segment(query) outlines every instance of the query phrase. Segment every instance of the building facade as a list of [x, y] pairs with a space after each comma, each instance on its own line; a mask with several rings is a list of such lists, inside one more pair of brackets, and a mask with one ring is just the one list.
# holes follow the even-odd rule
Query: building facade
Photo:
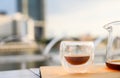
[[35, 23], [35, 29], [34, 27], [35, 31], [35, 38], [36, 40], [40, 40], [40, 39], [44, 38], [45, 34], [44, 36], [45, 32], [44, 34], [45, 30], [45, 25], [44, 21], [45, 23], [44, 18], [44, 0], [17, 0], [17, 11], [22, 13], [23, 14], [27, 17], [29, 17], [33, 19]]

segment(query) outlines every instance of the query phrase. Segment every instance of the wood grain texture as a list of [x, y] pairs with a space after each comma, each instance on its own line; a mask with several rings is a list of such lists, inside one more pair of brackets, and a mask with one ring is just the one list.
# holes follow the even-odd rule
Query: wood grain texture
[[62, 66], [44, 66], [40, 67], [42, 78], [120, 78], [120, 71], [113, 70], [109, 69], [104, 65], [94, 65], [89, 67], [89, 71], [86, 73], [79, 73], [73, 74], [66, 72]]

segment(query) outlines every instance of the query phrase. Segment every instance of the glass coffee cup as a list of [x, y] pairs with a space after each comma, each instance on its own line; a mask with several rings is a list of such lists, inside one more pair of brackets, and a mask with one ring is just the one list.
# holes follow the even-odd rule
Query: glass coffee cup
[[62, 66], [63, 66], [65, 70], [71, 73], [84, 73], [88, 71], [89, 70], [89, 66], [93, 63], [94, 55], [94, 46], [93, 42], [89, 41], [62, 41], [60, 45], [60, 54]]

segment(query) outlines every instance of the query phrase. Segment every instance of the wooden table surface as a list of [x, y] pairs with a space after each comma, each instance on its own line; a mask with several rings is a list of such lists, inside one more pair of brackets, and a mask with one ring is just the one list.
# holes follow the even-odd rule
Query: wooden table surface
[[89, 72], [83, 74], [81, 73], [73, 74], [66, 72], [62, 66], [48, 66], [44, 67], [46, 66], [40, 67], [41, 73], [42, 78], [120, 78], [120, 71], [117, 71], [109, 69], [104, 65], [94, 65], [92, 66], [91, 67], [91, 68]]
[[[94, 65], [93, 67], [92, 65], [90, 72], [82, 74], [78, 73], [79, 74], [71, 74], [65, 71], [63, 67], [61, 66], [41, 66], [40, 69], [38, 68], [27, 69], [23, 70], [19, 70], [5, 71], [1, 71], [0, 74], [0, 78], [41, 78], [42, 75], [42, 78], [120, 78], [120, 71], [117, 71], [109, 69], [104, 65]], [[41, 71], [41, 75], [40, 76], [39, 71]]]

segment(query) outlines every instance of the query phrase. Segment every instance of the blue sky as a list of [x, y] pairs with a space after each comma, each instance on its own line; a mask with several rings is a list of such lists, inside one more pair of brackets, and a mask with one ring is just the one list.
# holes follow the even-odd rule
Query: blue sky
[[12, 14], [16, 12], [16, 0], [0, 0], [0, 11], [7, 11], [8, 14]]
[[[90, 1], [90, 0], [46, 0], [46, 6], [48, 7], [46, 9], [47, 9], [47, 11], [49, 14], [60, 14], [60, 13], [66, 13], [66, 12], [69, 13], [70, 11], [74, 11], [85, 8], [87, 6], [91, 7], [95, 5], [94, 3], [95, 3], [96, 1], [93, 2], [93, 1]], [[97, 1], [98, 2], [98, 1]], [[93, 5], [94, 4], [94, 5]]]
[[[78, 36], [80, 35], [89, 33], [96, 36], [102, 35], [106, 35], [108, 33], [103, 29], [103, 25], [109, 22], [113, 21], [120, 20], [120, 0], [45, 0], [45, 22], [46, 27], [45, 29], [47, 38], [48, 37], [56, 36], [60, 36], [64, 34], [65, 34], [69, 36]], [[7, 10], [8, 12], [8, 14], [12, 14], [16, 12], [16, 3], [15, 5], [16, 0], [0, 0], [0, 11], [3, 10]]]
[[69, 36], [77, 36], [85, 34], [89, 34], [88, 33], [95, 36], [104, 36], [108, 33], [103, 29], [103, 25], [109, 22], [113, 21], [120, 20], [120, 1], [118, 0], [46, 0], [46, 28], [47, 36], [51, 37], [52, 36], [59, 36], [65, 34]]

